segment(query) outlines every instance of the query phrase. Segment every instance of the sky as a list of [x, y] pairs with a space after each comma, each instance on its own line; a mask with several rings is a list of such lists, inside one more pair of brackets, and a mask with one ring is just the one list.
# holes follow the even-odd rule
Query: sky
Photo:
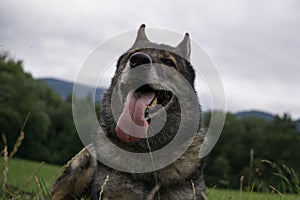
[[132, 0], [0, 0], [0, 51], [7, 51], [14, 57], [24, 61], [24, 68], [26, 72], [30, 72], [35, 78], [50, 77], [71, 81], [75, 80], [84, 61], [97, 46], [112, 37], [124, 32], [136, 29], [144, 22], [148, 27], [172, 30], [183, 34], [188, 31], [191, 38], [203, 47], [215, 65], [221, 77], [224, 87], [226, 98], [226, 110], [232, 112], [252, 110], [259, 110], [281, 115], [288, 112], [294, 120], [300, 118], [300, 1], [294, 0], [189, 0], [182, 1], [174, 0], [154, 0], [150, 1]]

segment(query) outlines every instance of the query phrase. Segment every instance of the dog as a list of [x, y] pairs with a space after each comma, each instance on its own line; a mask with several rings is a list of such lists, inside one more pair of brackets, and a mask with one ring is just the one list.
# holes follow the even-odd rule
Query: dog
[[[105, 93], [101, 102], [99, 123], [102, 128], [95, 133], [92, 144], [84, 149], [68, 163], [64, 172], [57, 180], [51, 192], [52, 199], [69, 199], [86, 196], [92, 199], [124, 200], [165, 199], [180, 200], [195, 199], [206, 199], [206, 192], [203, 174], [204, 160], [198, 157], [205, 135], [201, 120], [201, 108], [198, 99], [191, 99], [188, 94], [197, 96], [194, 88], [195, 72], [190, 61], [191, 48], [189, 34], [185, 34], [184, 38], [176, 47], [150, 42], [145, 33], [145, 24], [139, 28], [135, 42], [129, 50], [119, 57], [116, 70], [110, 86]], [[169, 156], [160, 157], [153, 154], [163, 151], [165, 146], [171, 144], [180, 130], [182, 130], [181, 124], [186, 124], [182, 135], [191, 135], [187, 137], [181, 137], [174, 150], [171, 150]], [[122, 151], [129, 155], [144, 154], [151, 158], [151, 162], [144, 164], [130, 157], [122, 156]], [[172, 156], [176, 154], [175, 159], [171, 162], [155, 168], [155, 161], [159, 165]], [[150, 127], [154, 124], [161, 124], [160, 128], [152, 136], [147, 135], [156, 127]], [[184, 144], [188, 144], [187, 148], [181, 148]], [[149, 163], [153, 164], [153, 170], [149, 170], [151, 167]], [[188, 125], [195, 122], [194, 127]], [[172, 78], [172, 83], [167, 82]], [[113, 143], [117, 148], [112, 148]]]

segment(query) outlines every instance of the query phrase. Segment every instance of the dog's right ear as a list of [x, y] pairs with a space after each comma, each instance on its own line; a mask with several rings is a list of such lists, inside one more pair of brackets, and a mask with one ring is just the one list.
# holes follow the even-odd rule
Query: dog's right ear
[[148, 43], [149, 41], [145, 33], [145, 26], [146, 28], [145, 24], [142, 24], [139, 28], [137, 35], [137, 37], [133, 45], [133, 47], [135, 47], [142, 43]]
[[187, 33], [186, 33], [183, 40], [180, 42], [176, 48], [181, 52], [181, 56], [182, 56], [189, 61], [190, 59], [191, 47], [189, 34]]

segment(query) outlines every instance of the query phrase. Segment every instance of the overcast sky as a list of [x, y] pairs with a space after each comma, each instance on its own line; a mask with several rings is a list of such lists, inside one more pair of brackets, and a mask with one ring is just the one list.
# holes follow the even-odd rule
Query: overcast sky
[[100, 43], [120, 33], [138, 28], [141, 23], [146, 23], [148, 27], [168, 29], [182, 33], [189, 32], [193, 40], [202, 45], [215, 64], [221, 76], [225, 89], [227, 110], [231, 112], [255, 109], [282, 115], [283, 112], [288, 112], [295, 119], [300, 118], [300, 0], [197, 0], [192, 1], [158, 0], [145, 1], [137, 0], [45, 0], [0, 0], [0, 50], [9, 51], [12, 56], [24, 60], [24, 68], [36, 78], [45, 77], [51, 77], [74, 81], [82, 64], [92, 50]]

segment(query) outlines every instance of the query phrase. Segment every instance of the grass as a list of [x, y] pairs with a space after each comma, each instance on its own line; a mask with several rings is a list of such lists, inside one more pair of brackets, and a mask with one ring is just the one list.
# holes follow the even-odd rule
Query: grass
[[[41, 182], [42, 180], [44, 184], [47, 188], [51, 188], [51, 187], [54, 183], [57, 177], [61, 174], [62, 170], [62, 167], [54, 165], [45, 164], [44, 162], [35, 162], [26, 160], [18, 159], [13, 159], [9, 161], [9, 167], [8, 174], [7, 185], [15, 187], [23, 191], [32, 192], [33, 192], [37, 191], [38, 187], [36, 181], [36, 176]], [[3, 161], [1, 158], [0, 164], [3, 165]]]
[[[268, 160], [262, 160], [261, 162], [265, 163], [271, 166], [271, 167], [277, 171], [272, 175], [279, 177], [281, 180], [281, 186], [284, 190], [284, 193], [288, 191], [297, 194], [283, 194], [277, 189], [274, 186], [270, 185], [269, 186], [272, 192], [266, 193], [258, 193], [253, 191], [255, 184], [255, 180], [248, 186], [250, 190], [245, 191], [243, 190], [244, 178], [246, 177], [242, 176], [240, 178], [240, 190], [228, 190], [212, 189], [208, 189], [207, 195], [209, 200], [268, 200], [300, 200], [300, 192], [298, 176], [293, 169], [288, 167], [285, 165], [279, 165]], [[254, 154], [254, 150], [252, 148], [250, 151], [250, 160], [249, 169], [253, 169]], [[252, 178], [253, 174], [251, 172], [248, 177]]]
[[[44, 185], [50, 191], [51, 187], [54, 183], [56, 179], [62, 171], [62, 167], [48, 164], [19, 159], [12, 159], [9, 163], [8, 180], [7, 185], [16, 187], [19, 190], [31, 192], [36, 194], [39, 190], [37, 182], [35, 177], [38, 177]], [[299, 200], [300, 196], [296, 195], [285, 194], [271, 193], [259, 193], [242, 191], [241, 193], [237, 190], [224, 190], [218, 189], [212, 188], [214, 189], [208, 189], [208, 200]], [[0, 199], [5, 198], [0, 195]], [[2, 167], [2, 160], [0, 162]]]
[[248, 192], [244, 192], [240, 193], [240, 191], [236, 190], [228, 190], [212, 189], [208, 189], [208, 200], [299, 200], [300, 198], [300, 196], [296, 195], [287, 194], [269, 193], [264, 193]]

